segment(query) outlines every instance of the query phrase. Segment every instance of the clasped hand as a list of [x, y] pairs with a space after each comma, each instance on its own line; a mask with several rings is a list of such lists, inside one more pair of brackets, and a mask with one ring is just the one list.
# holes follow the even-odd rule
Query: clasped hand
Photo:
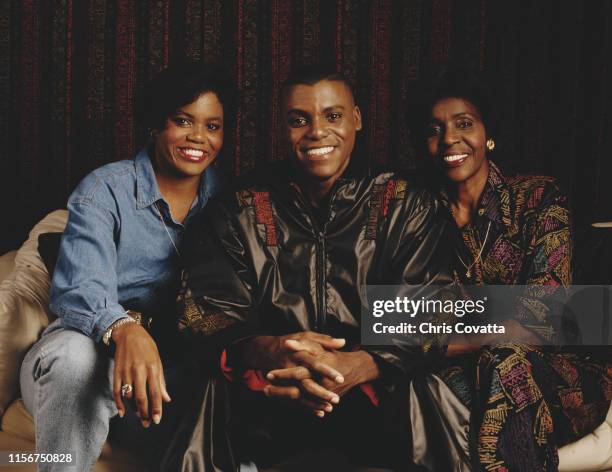
[[270, 383], [263, 391], [267, 396], [295, 400], [314, 412], [317, 416], [322, 417], [333, 410], [333, 406], [339, 403], [341, 397], [355, 386], [376, 377], [376, 368], [371, 356], [363, 351], [346, 352], [338, 350], [345, 346], [345, 340], [314, 332], [301, 332], [277, 337], [268, 336], [255, 338], [250, 342], [258, 348], [254, 349], [265, 358], [264, 365], [260, 365], [261, 370], [268, 372], [266, 377]]

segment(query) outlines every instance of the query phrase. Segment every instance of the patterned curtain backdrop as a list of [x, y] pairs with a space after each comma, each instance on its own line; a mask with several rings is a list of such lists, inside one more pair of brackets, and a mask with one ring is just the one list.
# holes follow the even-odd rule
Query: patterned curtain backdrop
[[420, 157], [413, 152], [403, 120], [403, 104], [413, 85], [428, 65], [455, 60], [489, 72], [496, 78], [498, 104], [496, 110], [502, 124], [495, 157], [504, 170], [554, 174], [571, 196], [578, 225], [597, 219], [612, 219], [611, 99], [612, 91], [612, 2], [604, 0], [574, 1], [543, 0], [521, 1], [467, 0], [47, 0], [0, 0], [0, 168], [3, 223], [0, 233], [0, 252], [18, 246], [34, 223], [48, 211], [65, 206], [68, 195], [84, 174], [107, 162], [132, 157], [143, 141], [143, 132], [133, 120], [134, 96], [145, 81], [175, 58], [219, 59], [229, 67], [241, 92], [237, 127], [226, 140], [226, 152], [221, 165], [236, 175], [285, 155], [277, 129], [280, 114], [274, 98], [292, 65], [331, 60], [353, 80], [365, 121], [360, 143], [366, 156], [381, 163], [414, 166]]

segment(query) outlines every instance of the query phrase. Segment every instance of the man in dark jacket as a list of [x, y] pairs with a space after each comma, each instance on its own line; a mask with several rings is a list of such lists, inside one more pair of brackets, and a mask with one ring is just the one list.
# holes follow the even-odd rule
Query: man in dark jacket
[[287, 138], [291, 148], [291, 158], [270, 167], [206, 209], [192, 225], [187, 240], [182, 296], [183, 310], [181, 325], [185, 331], [202, 335], [201, 343], [228, 380], [232, 411], [230, 441], [238, 457], [264, 466], [277, 463], [296, 451], [324, 447], [349, 451], [354, 461], [382, 465], [393, 463], [392, 452], [409, 455], [409, 443], [392, 451], [399, 436], [386, 425], [384, 407], [400, 381], [426, 357], [441, 351], [434, 340], [425, 350], [422, 346], [363, 346], [360, 341], [361, 311], [366, 304], [365, 284], [451, 284], [449, 236], [453, 225], [444, 209], [422, 188], [391, 173], [372, 175], [351, 159], [357, 133], [361, 128], [361, 116], [348, 83], [340, 74], [313, 67], [292, 74], [282, 88], [281, 103]]

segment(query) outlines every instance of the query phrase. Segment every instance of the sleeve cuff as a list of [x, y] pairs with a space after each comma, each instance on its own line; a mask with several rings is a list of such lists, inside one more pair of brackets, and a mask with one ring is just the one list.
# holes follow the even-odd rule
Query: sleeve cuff
[[69, 312], [61, 309], [56, 312], [61, 317], [63, 325], [82, 332], [97, 342], [101, 342], [103, 335], [110, 327], [114, 323], [119, 320], [128, 316], [125, 310], [122, 309], [111, 312], [107, 310], [103, 313], [98, 314], [95, 318], [91, 315], [80, 313]]
[[262, 372], [250, 369], [240, 373], [236, 372], [233, 368], [227, 365], [227, 353], [224, 349], [220, 358], [220, 365], [222, 373], [227, 380], [231, 382], [241, 382], [253, 391], [263, 391], [265, 387], [269, 384]]

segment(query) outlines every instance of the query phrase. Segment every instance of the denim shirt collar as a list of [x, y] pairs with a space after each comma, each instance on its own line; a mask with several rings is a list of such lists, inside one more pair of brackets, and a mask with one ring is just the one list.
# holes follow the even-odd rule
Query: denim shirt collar
[[[146, 149], [142, 149], [135, 158], [136, 188], [136, 195], [137, 205], [139, 209], [145, 208], [160, 200], [164, 199], [159, 189], [155, 175], [151, 159]], [[211, 197], [217, 194], [220, 188], [220, 178], [219, 173], [214, 166], [209, 166], [202, 175], [201, 181], [198, 193], [198, 199], [197, 204], [198, 208], [203, 208]]]

